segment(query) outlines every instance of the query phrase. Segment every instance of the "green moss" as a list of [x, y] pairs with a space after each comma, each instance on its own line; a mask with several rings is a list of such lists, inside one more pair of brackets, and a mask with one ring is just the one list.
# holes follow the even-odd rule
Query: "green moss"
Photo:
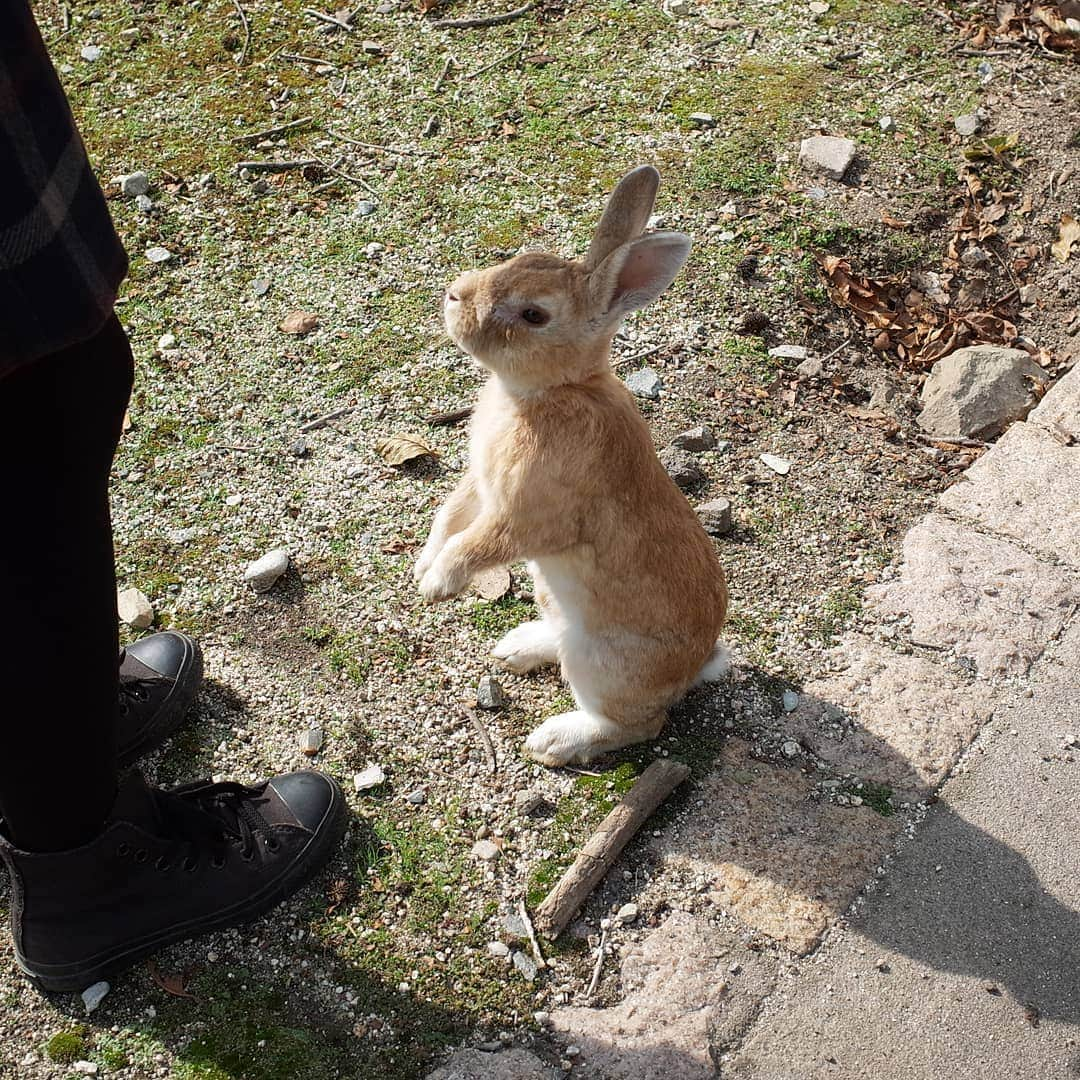
[[477, 601], [468, 610], [468, 617], [476, 632], [486, 639], [499, 639], [510, 630], [535, 615], [533, 606], [509, 594], [491, 602]]
[[838, 789], [840, 793], [861, 798], [863, 804], [869, 807], [875, 812], [884, 817], [892, 816], [895, 812], [892, 800], [893, 791], [889, 786], [868, 781], [864, 781], [851, 785], [846, 785]]
[[60, 1032], [51, 1037], [45, 1047], [45, 1052], [51, 1061], [61, 1064], [68, 1064], [86, 1057], [87, 1051], [87, 1036], [88, 1030], [84, 1025], [80, 1025], [75, 1028]]

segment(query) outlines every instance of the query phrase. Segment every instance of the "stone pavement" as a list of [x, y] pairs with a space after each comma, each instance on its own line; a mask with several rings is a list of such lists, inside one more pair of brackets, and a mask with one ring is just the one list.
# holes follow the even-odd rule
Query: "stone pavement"
[[[1015, 424], [906, 536], [900, 572], [869, 591], [868, 605], [879, 627], [872, 635], [849, 633], [834, 650], [826, 674], [803, 688], [799, 705], [784, 721], [783, 736], [800, 746], [798, 761], [777, 763], [751, 756], [749, 744], [733, 737], [699, 793], [703, 807], [666, 829], [649, 847], [663, 869], [703, 884], [701, 902], [674, 909], [622, 955], [618, 1002], [602, 1009], [568, 1005], [552, 1014], [552, 1032], [531, 1051], [459, 1054], [435, 1076], [442, 1080], [476, 1077], [533, 1080], [565, 1074], [552, 1064], [571, 1043], [579, 1047], [570, 1075], [606, 1080], [694, 1080], [720, 1076], [745, 1080], [883, 1077], [1014, 1080], [1080, 1078], [1080, 370], [1079, 366], [1053, 387], [1025, 422]], [[843, 778], [844, 791], [889, 787], [903, 812], [889, 816], [820, 797], [821, 775]]]

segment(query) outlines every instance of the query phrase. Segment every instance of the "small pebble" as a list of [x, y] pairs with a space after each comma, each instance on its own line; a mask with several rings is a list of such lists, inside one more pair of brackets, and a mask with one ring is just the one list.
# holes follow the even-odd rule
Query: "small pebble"
[[244, 580], [257, 592], [267, 592], [283, 576], [288, 569], [290, 562], [290, 556], [288, 550], [284, 548], [278, 548], [272, 550], [259, 559], [251, 563], [244, 572]]
[[638, 917], [639, 911], [638, 905], [632, 903], [628, 903], [620, 907], [615, 917], [618, 922], [625, 924], [631, 923]]
[[881, 116], [878, 122], [880, 130], [885, 133], [890, 133], [896, 131], [897, 125], [893, 117], [889, 115]]
[[702, 129], [712, 128], [716, 126], [716, 120], [712, 114], [700, 112], [689, 114], [688, 119], [695, 126]]
[[522, 951], [515, 951], [512, 957], [512, 961], [515, 968], [520, 972], [527, 982], [533, 982], [538, 972], [538, 967], [534, 960]]
[[624, 380], [626, 386], [635, 396], [649, 400], [658, 400], [664, 384], [657, 372], [647, 367], [630, 373]]
[[502, 853], [500, 848], [493, 842], [489, 840], [477, 840], [472, 847], [472, 852], [473, 856], [483, 861], [490, 862], [499, 858]]
[[767, 453], [760, 455], [760, 460], [770, 469], [780, 475], [786, 475], [789, 473], [791, 466], [790, 462], [778, 456]]
[[976, 134], [982, 126], [980, 118], [975, 114], [963, 114], [955, 118], [954, 122], [954, 126], [957, 133], [964, 137], [970, 137]]
[[732, 530], [733, 526], [731, 502], [724, 498], [718, 498], [700, 505], [696, 508], [696, 512], [703, 526], [708, 533], [719, 536], [728, 535]]
[[134, 629], [146, 629], [153, 624], [155, 617], [154, 609], [149, 600], [142, 592], [135, 588], [129, 588], [117, 594], [117, 605], [119, 618], [126, 624]]
[[102, 50], [99, 46], [93, 45], [88, 45], [81, 49], [80, 54], [83, 59], [89, 62], [94, 62], [98, 60], [102, 54]]
[[480, 679], [476, 695], [478, 708], [489, 710], [497, 710], [502, 708], [508, 703], [509, 699], [500, 683], [493, 676], [485, 675]]
[[303, 754], [309, 757], [315, 756], [322, 747], [324, 739], [324, 734], [322, 729], [318, 727], [314, 727], [306, 730], [302, 735], [300, 741], [300, 749]]
[[368, 767], [354, 775], [353, 780], [354, 789], [358, 792], [363, 792], [376, 787], [385, 782], [386, 777], [383, 769], [378, 764], [368, 766]]
[[177, 340], [174, 334], [170, 333], [165, 333], [159, 339], [157, 345], [159, 351], [164, 351], [172, 349], [176, 346]]
[[702, 425], [679, 434], [672, 439], [671, 446], [690, 452], [699, 452], [711, 450], [716, 446], [716, 439], [711, 429], [707, 426]]
[[813, 357], [808, 357], [796, 366], [795, 371], [801, 378], [816, 378], [820, 376], [823, 370], [823, 362], [819, 358]]
[[792, 712], [797, 708], [800, 702], [800, 698], [799, 694], [791, 690], [785, 690], [782, 697], [783, 707], [786, 712]]
[[308, 456], [309, 452], [309, 447], [306, 439], [300, 438], [293, 442], [289, 447], [289, 452], [291, 456], [299, 459]]
[[357, 202], [354, 208], [354, 215], [360, 217], [366, 217], [374, 214], [377, 208], [375, 204], [369, 200], [363, 199]]
[[251, 283], [251, 289], [254, 296], [260, 298], [266, 295], [271, 286], [271, 281], [267, 278], [256, 278]]
[[541, 1026], [545, 1026], [550, 1020], [550, 1013], [541, 1010], [533, 1013], [533, 1018], [536, 1023]]
[[807, 348], [803, 346], [787, 344], [783, 344], [772, 348], [768, 352], [769, 356], [780, 359], [795, 360], [801, 361], [806, 359], [808, 354]]
[[81, 1075], [94, 1076], [98, 1075], [99, 1069], [98, 1065], [90, 1061], [82, 1060], [76, 1062], [71, 1066], [74, 1072]]
[[406, 796], [406, 799], [410, 804], [420, 806], [426, 801], [426, 792], [422, 789], [417, 789]]
[[83, 991], [81, 995], [87, 1015], [92, 1014], [99, 1006], [110, 990], [110, 984], [106, 981], [99, 981]]
[[155, 246], [147, 249], [145, 254], [148, 261], [157, 264], [164, 263], [172, 258], [172, 253], [165, 248], [160, 246]]
[[799, 755], [800, 749], [799, 744], [793, 740], [788, 740], [783, 742], [781, 749], [785, 757], [793, 758]]
[[490, 955], [497, 957], [504, 958], [510, 954], [510, 948], [504, 943], [498, 940], [487, 943], [487, 949]]
[[661, 451], [658, 457], [670, 477], [678, 487], [685, 490], [703, 483], [707, 478], [691, 454], [685, 451], [672, 446]]
[[123, 194], [132, 197], [146, 195], [149, 189], [149, 178], [145, 172], [139, 171], [129, 174], [123, 175], [117, 178], [117, 182]]
[[152, 210], [154, 205], [152, 200], [146, 194], [141, 194], [135, 197], [135, 205], [141, 212], [148, 213]]
[[514, 796], [515, 807], [519, 813], [526, 815], [531, 815], [547, 805], [545, 798], [537, 792], [528, 790], [524, 791], [520, 791]]

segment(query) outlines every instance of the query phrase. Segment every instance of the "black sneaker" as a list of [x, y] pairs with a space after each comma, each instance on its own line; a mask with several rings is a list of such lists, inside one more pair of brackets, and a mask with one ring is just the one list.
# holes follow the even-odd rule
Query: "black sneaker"
[[327, 862], [346, 829], [346, 804], [337, 783], [319, 772], [307, 771], [278, 776], [254, 788], [232, 783], [195, 783], [168, 791], [150, 789], [137, 771], [123, 778], [114, 807], [101, 835], [82, 847], [52, 854], [17, 851], [0, 833], [0, 852], [11, 873], [13, 934], [18, 965], [41, 990], [61, 992], [81, 991], [99, 981], [107, 980], [170, 943], [241, 923], [262, 915], [310, 880]]
[[119, 766], [125, 768], [163, 743], [180, 725], [195, 699], [203, 677], [202, 655], [196, 641], [173, 630], [147, 636], [126, 647], [120, 654], [120, 683], [117, 737]]

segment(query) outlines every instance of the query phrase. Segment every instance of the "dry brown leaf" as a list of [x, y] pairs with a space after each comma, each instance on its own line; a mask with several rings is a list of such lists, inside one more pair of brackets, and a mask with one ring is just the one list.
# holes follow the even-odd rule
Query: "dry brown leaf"
[[375, 451], [390, 465], [400, 465], [409, 461], [429, 456], [438, 457], [438, 452], [427, 444], [420, 436], [408, 434], [390, 436], [375, 443]]
[[1080, 223], [1072, 215], [1064, 214], [1061, 219], [1058, 239], [1051, 247], [1051, 252], [1056, 260], [1063, 263], [1069, 259], [1074, 244], [1080, 241]]
[[279, 330], [289, 335], [303, 335], [315, 329], [319, 324], [319, 317], [315, 313], [297, 310], [287, 315], [279, 325]]
[[882, 209], [880, 213], [881, 221], [887, 226], [894, 229], [905, 229], [909, 226], [909, 222], [899, 219], [886, 209]]
[[147, 962], [147, 967], [152, 980], [157, 986], [171, 996], [196, 1000], [194, 996], [186, 990], [186, 978], [184, 973], [176, 973], [165, 976], [159, 969], [154, 960], [150, 958]]

